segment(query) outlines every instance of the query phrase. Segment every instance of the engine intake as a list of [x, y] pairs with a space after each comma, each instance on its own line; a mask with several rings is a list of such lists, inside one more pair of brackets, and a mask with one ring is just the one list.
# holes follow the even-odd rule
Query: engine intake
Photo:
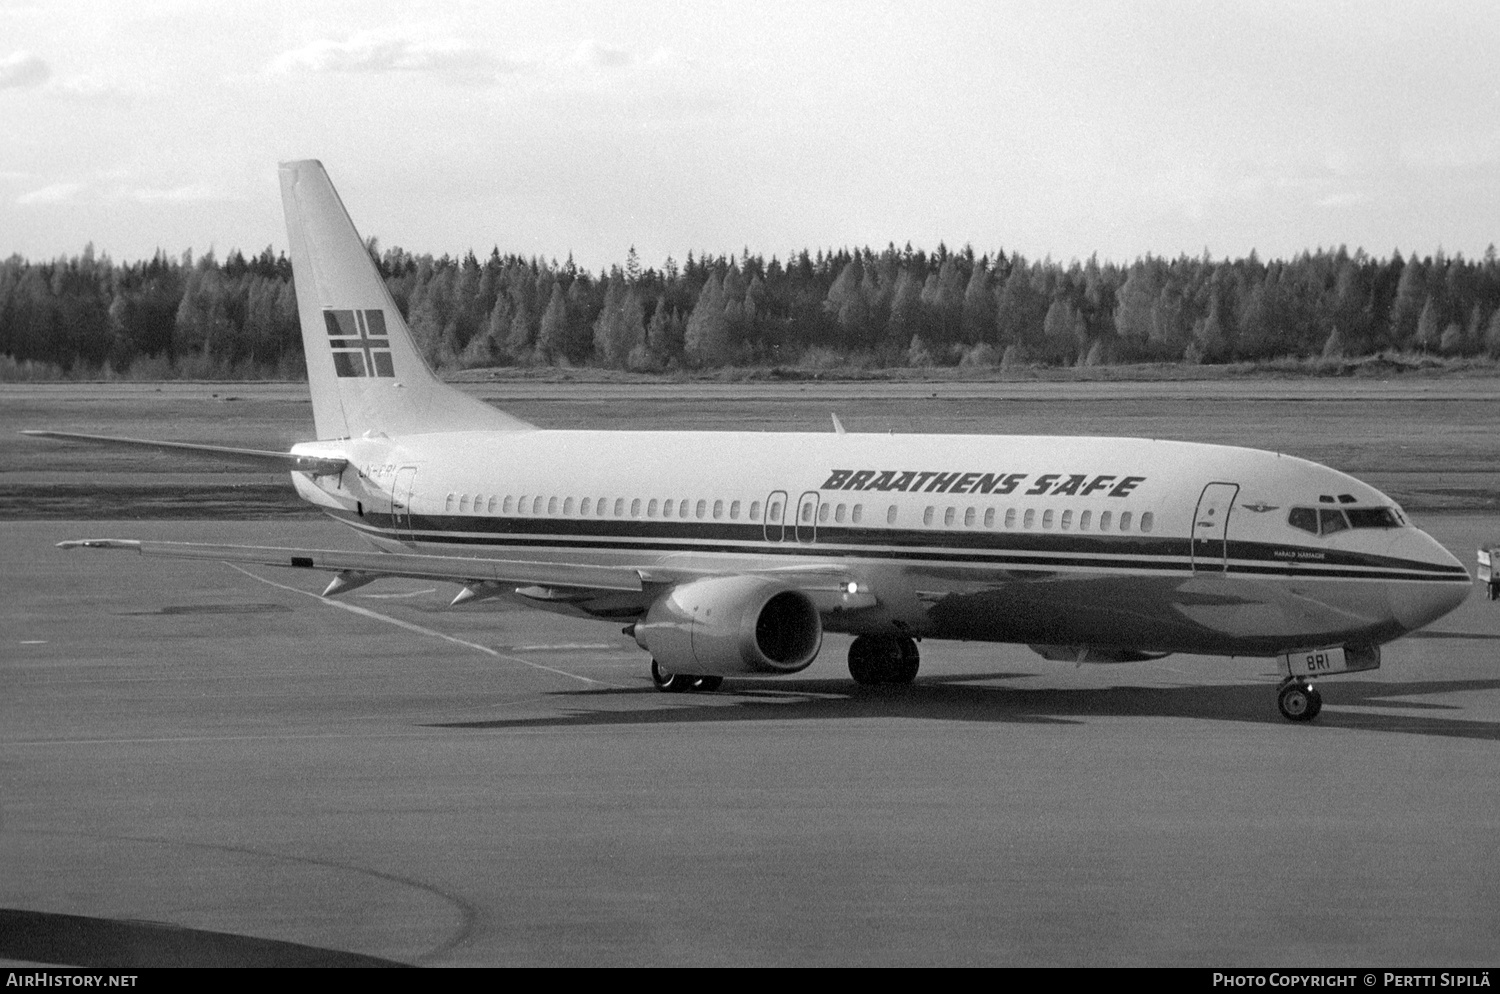
[[653, 603], [634, 630], [636, 641], [670, 672], [727, 675], [761, 672], [795, 673], [809, 666], [821, 648], [822, 628], [818, 611], [807, 594], [770, 578], [753, 576], [729, 576], [703, 579], [676, 586]]

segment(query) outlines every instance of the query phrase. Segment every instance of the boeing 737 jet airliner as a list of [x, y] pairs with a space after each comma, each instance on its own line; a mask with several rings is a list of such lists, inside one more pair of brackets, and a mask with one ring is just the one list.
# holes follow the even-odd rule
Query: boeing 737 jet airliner
[[1310, 720], [1322, 706], [1313, 678], [1378, 667], [1381, 646], [1454, 610], [1471, 589], [1466, 569], [1384, 495], [1350, 476], [1299, 458], [1244, 448], [1129, 438], [540, 430], [442, 383], [425, 364], [320, 162], [299, 160], [279, 170], [317, 438], [283, 453], [38, 431], [30, 434], [107, 444], [143, 445], [288, 470], [299, 495], [366, 537], [376, 551], [356, 552], [105, 539], [73, 541], [64, 546], [128, 548], [150, 555], [330, 571], [329, 597], [385, 576], [445, 580], [463, 585], [454, 604], [500, 595], [618, 623], [652, 657], [651, 674], [662, 691], [715, 690], [726, 676], [797, 673], [813, 663], [826, 631], [851, 634], [848, 669], [859, 683], [907, 683], [917, 675], [919, 640], [954, 639], [1026, 644], [1049, 659], [1111, 664], [1178, 653], [1278, 657], [1284, 677], [1277, 703], [1287, 719]]

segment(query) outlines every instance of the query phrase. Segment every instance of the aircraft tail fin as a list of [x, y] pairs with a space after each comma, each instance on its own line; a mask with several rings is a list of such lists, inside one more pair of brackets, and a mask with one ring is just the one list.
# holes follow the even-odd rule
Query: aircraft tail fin
[[442, 382], [427, 365], [320, 161], [304, 160], [280, 164], [280, 178], [316, 432], [320, 439], [352, 437], [374, 432], [393, 436], [441, 431], [515, 430], [534, 427]]

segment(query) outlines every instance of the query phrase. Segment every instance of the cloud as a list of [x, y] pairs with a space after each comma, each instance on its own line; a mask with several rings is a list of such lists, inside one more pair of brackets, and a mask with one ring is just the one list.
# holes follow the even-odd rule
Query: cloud
[[516, 64], [461, 39], [450, 37], [410, 37], [391, 30], [358, 32], [344, 40], [320, 39], [277, 56], [268, 66], [269, 71], [282, 74], [299, 72], [387, 74], [392, 73], [423, 73], [470, 80], [492, 78], [496, 75], [516, 71]]
[[35, 87], [45, 83], [51, 75], [51, 69], [44, 60], [32, 53], [25, 51], [18, 51], [13, 54], [0, 59], [0, 89], [15, 89]]
[[84, 184], [69, 182], [62, 182], [49, 185], [19, 196], [15, 202], [19, 205], [48, 204], [62, 204], [74, 202], [77, 194], [84, 189]]
[[634, 55], [626, 49], [607, 45], [591, 38], [581, 43], [572, 55], [570, 61], [597, 69], [614, 69], [629, 66], [635, 61]]
[[136, 201], [148, 203], [185, 203], [228, 200], [228, 195], [220, 188], [210, 183], [198, 183], [165, 189], [142, 188], [126, 191], [125, 196]]

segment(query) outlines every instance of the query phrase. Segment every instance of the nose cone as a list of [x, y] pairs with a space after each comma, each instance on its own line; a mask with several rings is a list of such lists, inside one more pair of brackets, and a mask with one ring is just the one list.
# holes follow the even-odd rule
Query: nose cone
[[1472, 590], [1472, 582], [1463, 564], [1434, 539], [1420, 530], [1412, 529], [1405, 537], [1400, 557], [1446, 569], [1446, 579], [1435, 578], [1419, 582], [1395, 583], [1389, 589], [1390, 604], [1394, 617], [1408, 631], [1419, 629], [1446, 615], [1462, 604]]

